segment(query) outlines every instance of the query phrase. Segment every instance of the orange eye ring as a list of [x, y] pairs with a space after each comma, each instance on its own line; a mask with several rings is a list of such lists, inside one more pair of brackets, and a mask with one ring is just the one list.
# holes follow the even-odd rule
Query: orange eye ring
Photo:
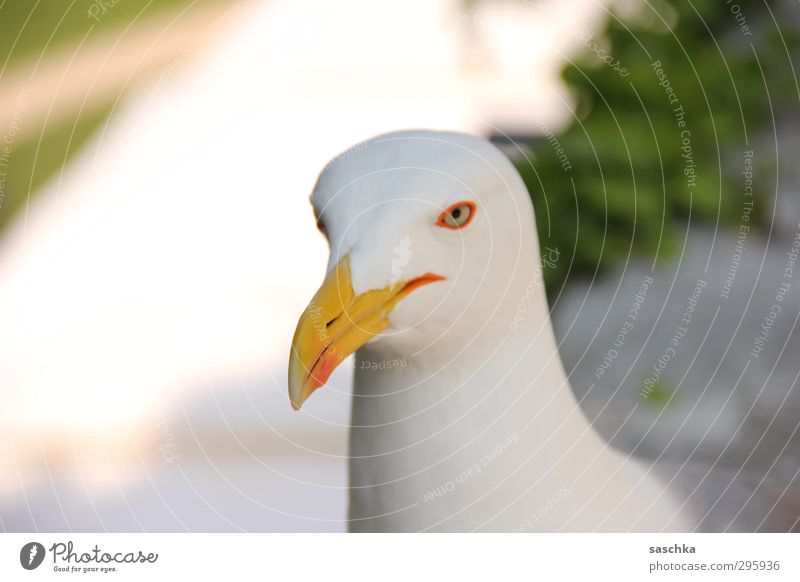
[[436, 222], [436, 225], [453, 230], [458, 230], [464, 228], [470, 224], [476, 214], [477, 206], [475, 202], [469, 201], [461, 201], [455, 203], [448, 207], [445, 211], [441, 213]]

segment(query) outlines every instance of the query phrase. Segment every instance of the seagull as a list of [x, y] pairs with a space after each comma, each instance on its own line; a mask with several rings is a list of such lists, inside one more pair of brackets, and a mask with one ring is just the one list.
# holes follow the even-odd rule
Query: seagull
[[611, 448], [593, 429], [572, 392], [558, 352], [541, 277], [539, 248], [531, 199], [523, 181], [508, 158], [490, 142], [469, 134], [411, 129], [380, 135], [350, 148], [332, 160], [322, 171], [310, 197], [318, 226], [331, 245], [326, 277], [298, 321], [289, 357], [289, 400], [297, 411], [351, 353], [355, 353], [349, 460], [349, 527], [351, 531], [578, 531], [690, 531], [692, 520], [654, 475], [652, 468]]

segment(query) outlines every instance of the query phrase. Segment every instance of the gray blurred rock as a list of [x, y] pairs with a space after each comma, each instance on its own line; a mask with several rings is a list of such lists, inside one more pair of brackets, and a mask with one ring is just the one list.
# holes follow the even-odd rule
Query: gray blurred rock
[[[742, 250], [736, 229], [715, 231], [694, 226], [689, 227], [684, 246], [671, 263], [661, 262], [654, 270], [640, 261], [587, 286], [574, 285], [553, 302], [553, 319], [572, 387], [599, 431], [619, 448], [658, 462], [686, 493], [695, 493], [688, 503], [715, 508], [704, 528], [716, 529], [735, 515], [748, 497], [743, 491], [756, 491], [752, 505], [763, 502], [758, 511], [741, 511], [729, 529], [744, 529], [766, 517], [761, 529], [796, 528], [800, 510], [797, 476], [800, 469], [800, 390], [797, 383], [800, 372], [800, 262], [793, 267], [787, 253], [799, 246], [797, 197], [786, 198], [778, 207], [781, 217], [771, 235], [747, 232]], [[634, 320], [629, 315], [647, 276], [653, 278]], [[705, 283], [688, 322], [684, 318], [697, 285]], [[778, 517], [767, 497], [793, 514]], [[655, 390], [646, 390], [646, 379], [659, 378]], [[766, 319], [776, 304], [780, 310], [773, 322]], [[624, 326], [627, 332], [621, 340], [617, 338]], [[731, 285], [725, 294], [726, 279]]]

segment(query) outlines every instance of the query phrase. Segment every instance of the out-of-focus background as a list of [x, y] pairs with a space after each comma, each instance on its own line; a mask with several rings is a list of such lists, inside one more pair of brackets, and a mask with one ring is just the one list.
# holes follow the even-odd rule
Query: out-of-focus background
[[5, 0], [0, 9], [0, 530], [158, 531], [340, 531], [346, 529], [346, 453], [351, 371], [342, 365], [327, 389], [294, 415], [286, 398], [286, 362], [293, 325], [324, 274], [327, 252], [306, 200], [319, 170], [341, 150], [380, 132], [413, 127], [463, 130], [490, 137], [514, 159], [528, 186], [536, 208], [548, 297], [572, 387], [600, 431], [618, 447], [656, 462], [687, 500], [710, 499], [705, 528], [790, 529], [800, 514], [800, 423], [797, 254], [800, 247], [800, 89], [795, 71], [800, 52], [800, 9], [795, 1], [737, 0], [703, 3], [663, 0], [425, 0], [393, 1], [183, 0]]

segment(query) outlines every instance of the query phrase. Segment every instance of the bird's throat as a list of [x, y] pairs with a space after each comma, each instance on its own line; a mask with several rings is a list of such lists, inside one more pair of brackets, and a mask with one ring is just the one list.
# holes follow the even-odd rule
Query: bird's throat
[[[384, 531], [438, 529], [473, 529], [482, 526], [474, 517], [488, 514], [467, 511], [454, 515], [457, 508], [474, 503], [488, 506], [487, 512], [504, 496], [524, 489], [525, 475], [543, 472], [564, 453], [566, 439], [549, 438], [560, 431], [587, 435], [579, 448], [580, 456], [589, 459], [588, 442], [593, 450], [598, 441], [578, 406], [564, 374], [548, 320], [546, 330], [530, 324], [492, 343], [476, 342], [459, 354], [426, 354], [416, 357], [368, 347], [359, 351], [356, 366], [350, 449], [351, 529]], [[562, 470], [552, 479], [546, 478], [536, 489], [545, 492], [565, 478]], [[527, 461], [523, 474], [514, 476], [514, 471]], [[390, 365], [402, 361], [405, 365]]]

